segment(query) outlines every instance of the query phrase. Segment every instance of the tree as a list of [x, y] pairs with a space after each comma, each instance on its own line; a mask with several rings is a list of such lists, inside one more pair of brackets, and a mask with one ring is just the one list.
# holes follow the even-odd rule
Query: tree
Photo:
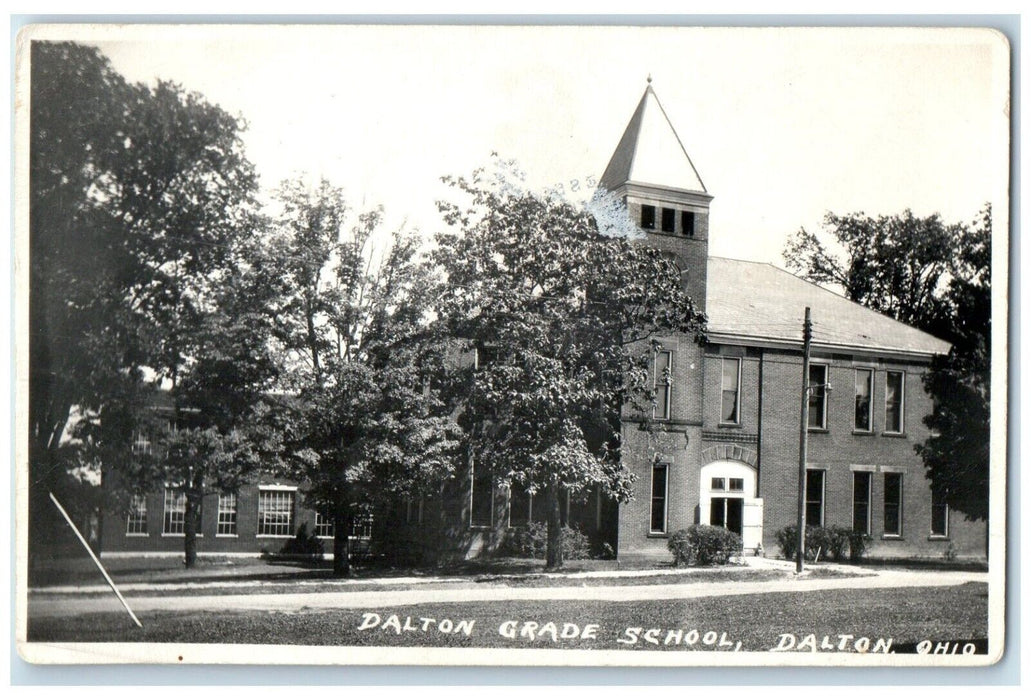
[[132, 438], [147, 421], [153, 394], [163, 381], [174, 387], [196, 354], [195, 337], [220, 282], [233, 265], [232, 256], [253, 223], [254, 172], [242, 153], [240, 120], [168, 81], [150, 87], [126, 82], [97, 50], [70, 43], [33, 42], [30, 120], [30, 471], [35, 492], [45, 494], [48, 478], [87, 455], [106, 458], [98, 466], [108, 473], [133, 462]]
[[444, 399], [445, 345], [429, 331], [427, 311], [431, 298], [428, 268], [417, 263], [418, 241], [414, 236], [396, 233], [379, 254], [375, 249], [381, 211], [363, 212], [347, 235], [341, 231], [347, 214], [342, 192], [324, 180], [311, 189], [302, 180], [283, 184], [278, 193], [281, 211], [276, 235], [267, 245], [265, 269], [277, 271], [276, 336], [280, 351], [289, 361], [281, 385], [297, 398], [297, 425], [291, 442], [300, 458], [294, 459], [292, 475], [307, 485], [307, 498], [334, 523], [334, 574], [349, 575], [349, 534], [356, 506], [418, 492], [452, 473], [456, 427]]
[[[944, 494], [949, 505], [974, 520], [986, 519], [988, 511], [991, 295], [990, 285], [991, 229], [991, 207], [987, 204], [973, 226], [944, 223], [937, 214], [920, 220], [908, 210], [899, 216], [825, 215], [825, 231], [819, 235], [800, 229], [785, 248], [784, 257], [789, 269], [814, 282], [840, 285], [850, 299], [951, 342], [949, 354], [934, 358], [923, 384], [934, 402], [933, 414], [924, 418], [933, 435], [918, 447], [934, 489]], [[830, 253], [830, 244], [843, 250], [841, 254]]]
[[704, 319], [683, 291], [681, 270], [668, 257], [629, 238], [629, 219], [623, 211], [623, 235], [603, 235], [593, 213], [552, 196], [529, 193], [511, 164], [498, 163], [493, 173], [478, 169], [471, 178], [444, 178], [469, 200], [468, 206], [440, 203], [445, 222], [456, 229], [439, 234], [433, 259], [447, 279], [440, 294], [439, 317], [450, 333], [478, 347], [482, 362], [473, 374], [464, 418], [475, 467], [487, 469], [498, 482], [520, 484], [532, 493], [544, 493], [547, 505], [547, 568], [562, 567], [560, 496], [566, 492], [578, 494], [597, 485], [621, 501], [630, 498], [632, 477], [619, 458], [620, 421], [625, 408], [654, 400], [648, 369], [654, 348], [649, 339], [657, 332], [678, 331], [702, 338]]

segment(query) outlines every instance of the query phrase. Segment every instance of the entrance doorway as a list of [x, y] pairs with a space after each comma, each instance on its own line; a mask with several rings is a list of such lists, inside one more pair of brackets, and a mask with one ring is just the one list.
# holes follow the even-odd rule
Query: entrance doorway
[[742, 530], [744, 498], [726, 497], [712, 497], [710, 503], [710, 513], [709, 524], [715, 526], [721, 526], [739, 535], [743, 535]]

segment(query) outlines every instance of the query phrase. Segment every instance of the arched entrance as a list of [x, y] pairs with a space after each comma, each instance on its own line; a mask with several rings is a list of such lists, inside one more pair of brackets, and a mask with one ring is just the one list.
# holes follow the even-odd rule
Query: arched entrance
[[749, 553], [755, 551], [762, 541], [763, 501], [757, 497], [757, 470], [746, 463], [728, 460], [713, 461], [701, 468], [700, 478], [699, 523], [724, 527], [741, 535], [744, 552]]

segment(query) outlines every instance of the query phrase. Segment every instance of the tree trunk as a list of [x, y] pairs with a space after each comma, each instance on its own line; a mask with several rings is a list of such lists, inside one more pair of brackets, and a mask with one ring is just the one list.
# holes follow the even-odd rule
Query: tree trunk
[[556, 484], [550, 484], [546, 490], [547, 530], [546, 570], [560, 569], [563, 565], [561, 514], [559, 499], [560, 487]]
[[188, 480], [186, 491], [186, 501], [184, 519], [184, 561], [186, 568], [191, 568], [196, 564], [197, 556], [197, 534], [200, 529], [201, 505], [203, 496], [201, 478]]
[[351, 527], [351, 516], [349, 504], [345, 498], [337, 506], [334, 516], [333, 577], [350, 577], [349, 552], [349, 535]]

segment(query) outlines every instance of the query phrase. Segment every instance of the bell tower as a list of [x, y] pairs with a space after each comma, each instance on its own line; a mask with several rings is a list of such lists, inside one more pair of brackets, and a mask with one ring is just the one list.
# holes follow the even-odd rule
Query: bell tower
[[599, 189], [609, 192], [623, 201], [632, 220], [647, 236], [647, 244], [672, 254], [683, 272], [686, 290], [699, 310], [705, 311], [706, 273], [708, 252], [709, 206], [712, 199], [657, 97], [649, 76], [646, 89], [618, 144], [599, 182]]

